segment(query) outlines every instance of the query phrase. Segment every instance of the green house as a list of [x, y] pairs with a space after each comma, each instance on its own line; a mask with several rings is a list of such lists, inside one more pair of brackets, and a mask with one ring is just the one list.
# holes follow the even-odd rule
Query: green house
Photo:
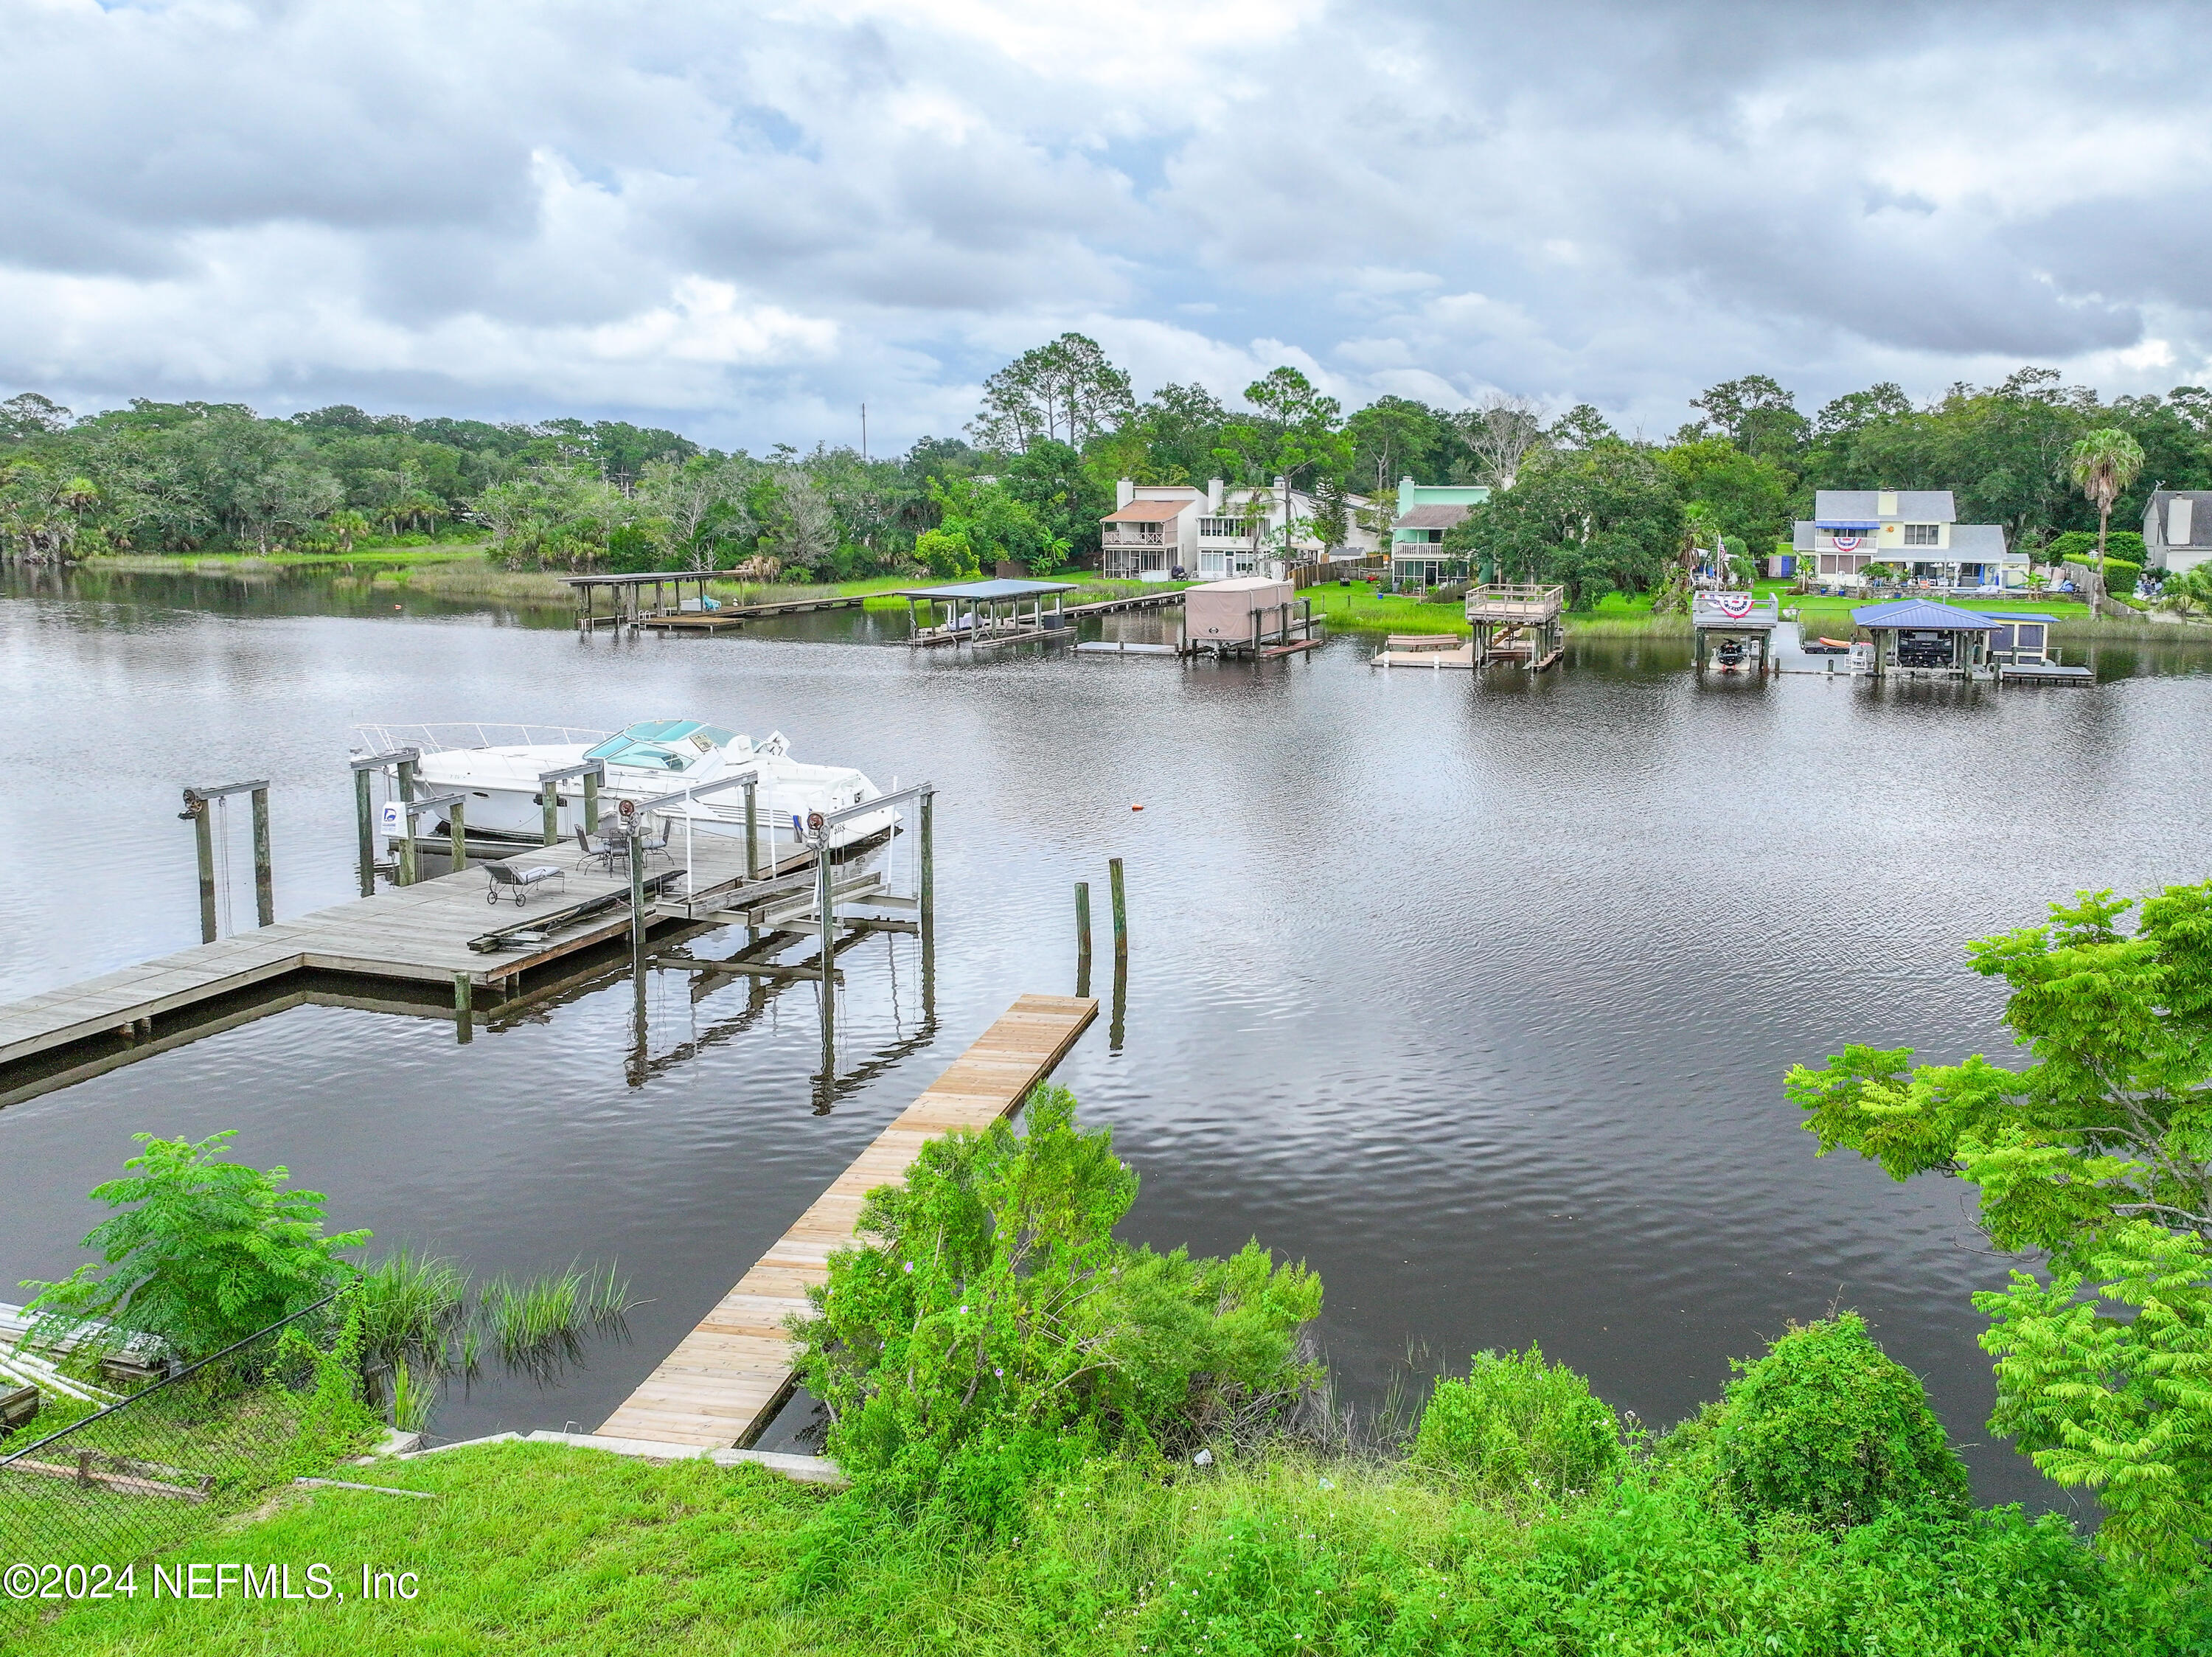
[[1447, 558], [1442, 544], [1446, 531], [1488, 499], [1492, 491], [1486, 485], [1421, 484], [1408, 477], [1400, 480], [1396, 516], [1392, 523], [1391, 572], [1394, 586], [1431, 586], [1464, 574], [1463, 561]]

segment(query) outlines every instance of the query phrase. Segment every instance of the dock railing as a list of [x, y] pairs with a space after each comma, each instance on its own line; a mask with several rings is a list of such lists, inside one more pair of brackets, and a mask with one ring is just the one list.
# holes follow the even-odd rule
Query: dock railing
[[606, 730], [525, 723], [443, 722], [416, 724], [365, 724], [354, 728], [352, 747], [356, 755], [378, 755], [410, 748], [424, 753], [473, 748], [520, 746], [593, 746], [616, 734]]
[[1466, 595], [1465, 612], [1468, 620], [1516, 623], [1544, 623], [1559, 616], [1564, 609], [1564, 586], [1522, 583], [1492, 583], [1470, 588]]

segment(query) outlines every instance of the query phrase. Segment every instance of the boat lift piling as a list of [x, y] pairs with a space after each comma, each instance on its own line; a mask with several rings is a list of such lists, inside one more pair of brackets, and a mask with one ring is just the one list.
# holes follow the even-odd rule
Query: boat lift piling
[[350, 762], [355, 781], [360, 893], [364, 898], [375, 895], [375, 813], [371, 777], [374, 773], [397, 769], [402, 800], [412, 799], [414, 768], [420, 758], [420, 749], [407, 747], [356, 758]]
[[194, 824], [203, 942], [212, 943], [217, 939], [216, 871], [212, 825], [208, 812], [209, 805], [240, 793], [251, 795], [254, 868], [258, 926], [265, 928], [274, 924], [272, 868], [269, 821], [269, 780], [260, 779], [208, 789], [185, 788], [182, 792], [185, 808], [179, 817]]
[[1090, 909], [1090, 890], [1088, 882], [1076, 882], [1074, 889], [1078, 951], [1077, 955], [1077, 996], [1087, 997], [1092, 953]]
[[584, 829], [587, 834], [597, 832], [599, 789], [605, 778], [605, 761], [593, 758], [567, 767], [540, 772], [538, 779], [541, 801], [544, 808], [543, 832], [544, 845], [552, 846], [560, 841], [558, 814], [561, 803], [558, 783], [571, 778], [581, 777], [583, 789]]

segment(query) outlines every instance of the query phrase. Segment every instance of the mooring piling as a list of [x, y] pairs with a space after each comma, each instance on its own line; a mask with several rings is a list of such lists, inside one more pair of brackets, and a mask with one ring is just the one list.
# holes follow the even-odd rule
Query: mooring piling
[[933, 789], [925, 783], [920, 789], [920, 829], [918, 906], [919, 919], [927, 932], [933, 917]]
[[1127, 959], [1127, 943], [1123, 860], [1114, 856], [1109, 862], [1113, 929], [1118, 973]]
[[458, 1043], [467, 1044], [472, 1040], [472, 978], [469, 972], [462, 971], [453, 973], [453, 1004], [456, 1015]]
[[1075, 901], [1078, 953], [1077, 960], [1078, 996], [1087, 996], [1092, 955], [1090, 911], [1090, 891], [1088, 882], [1076, 882], [1075, 886]]
[[268, 779], [258, 779], [209, 789], [185, 788], [182, 791], [185, 810], [179, 815], [194, 824], [203, 943], [216, 942], [219, 930], [216, 899], [217, 875], [212, 823], [208, 811], [209, 804], [243, 792], [251, 795], [258, 925], [266, 927], [275, 924], [269, 828]]

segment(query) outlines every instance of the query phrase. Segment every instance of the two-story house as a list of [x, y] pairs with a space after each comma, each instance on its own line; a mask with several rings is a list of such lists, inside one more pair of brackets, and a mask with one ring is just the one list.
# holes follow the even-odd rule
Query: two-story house
[[[1285, 561], [1319, 558], [1325, 550], [1314, 526], [1321, 505], [1314, 496], [1278, 478], [1273, 487], [1226, 486], [1222, 479], [1211, 479], [1203, 491], [1193, 485], [1146, 485], [1123, 479], [1117, 485], [1117, 509], [1101, 519], [1102, 573], [1113, 579], [1166, 580], [1180, 570], [1186, 579], [1208, 581], [1255, 575], [1279, 575]], [[1361, 557], [1374, 550], [1376, 535], [1359, 524], [1370, 504], [1364, 496], [1348, 496], [1346, 539], [1338, 554]]]
[[1446, 532], [1466, 517], [1474, 508], [1487, 502], [1492, 491], [1487, 486], [1421, 484], [1407, 476], [1398, 484], [1398, 511], [1392, 523], [1391, 574], [1395, 584], [1436, 585], [1443, 576], [1448, 561], [1442, 545]]
[[1867, 567], [1878, 563], [1945, 588], [1973, 589], [2025, 584], [2028, 564], [2027, 554], [2008, 549], [2002, 526], [1957, 524], [1953, 492], [1947, 490], [1823, 490], [1816, 491], [1814, 519], [1795, 522], [1792, 545], [1799, 572], [1820, 582], [1846, 586], [1863, 585]]
[[2190, 491], [2154, 490], [2147, 503], [2142, 525], [2146, 568], [2162, 569], [2170, 575], [2179, 575], [2212, 558], [2212, 491]]

